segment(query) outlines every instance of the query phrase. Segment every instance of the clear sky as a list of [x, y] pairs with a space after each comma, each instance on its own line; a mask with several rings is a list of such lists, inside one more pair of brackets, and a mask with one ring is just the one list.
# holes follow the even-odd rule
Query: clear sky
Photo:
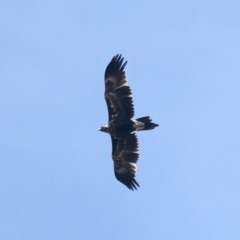
[[[155, 240], [240, 240], [240, 1], [86, 1], [45, 1], [12, 1], [2, 0], [0, 4], [0, 232], [0, 240], [76, 240], [122, 239]], [[130, 191], [114, 177], [111, 155], [111, 144], [109, 135], [97, 131], [98, 127], [107, 123], [107, 109], [103, 94], [104, 89], [103, 80], [104, 71], [111, 58], [119, 52], [128, 60], [126, 72], [133, 94], [136, 117], [149, 116], [161, 126], [152, 131], [138, 133], [140, 148], [137, 179], [141, 187], [136, 191]]]

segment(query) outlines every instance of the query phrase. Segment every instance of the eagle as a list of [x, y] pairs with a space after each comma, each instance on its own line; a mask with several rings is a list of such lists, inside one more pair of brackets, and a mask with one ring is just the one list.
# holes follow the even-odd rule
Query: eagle
[[137, 137], [134, 131], [150, 130], [160, 125], [153, 123], [149, 116], [133, 119], [134, 115], [134, 107], [131, 95], [132, 93], [131, 89], [127, 84], [127, 80], [124, 69], [127, 63], [121, 55], [118, 54], [112, 58], [105, 71], [104, 79], [105, 87], [105, 91], [104, 96], [107, 104], [108, 112], [108, 123], [104, 126], [101, 127], [97, 130], [110, 134], [112, 145], [112, 157], [114, 165], [115, 178], [132, 190], [137, 190], [137, 187], [141, 187], [135, 178], [137, 168], [136, 164], [139, 158], [138, 148], [139, 146]]

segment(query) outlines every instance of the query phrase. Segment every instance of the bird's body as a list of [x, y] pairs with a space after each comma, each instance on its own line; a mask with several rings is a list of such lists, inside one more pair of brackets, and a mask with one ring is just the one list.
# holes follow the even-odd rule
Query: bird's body
[[125, 120], [118, 119], [114, 119], [114, 120], [109, 122], [108, 124], [103, 127], [103, 129], [100, 129], [101, 131], [109, 133], [112, 136], [119, 138], [119, 137], [123, 137], [129, 134], [134, 130], [133, 128], [133, 124], [131, 120], [123, 121]]
[[134, 115], [134, 110], [130, 87], [127, 85], [127, 81], [124, 70], [127, 62], [123, 63], [123, 59], [120, 55], [116, 55], [107, 66], [105, 73], [105, 99], [107, 104], [109, 115], [109, 123], [99, 129], [100, 131], [108, 133], [111, 135], [112, 145], [112, 158], [114, 162], [114, 170], [116, 178], [130, 189], [133, 190], [140, 186], [135, 179], [136, 169], [136, 164], [139, 158], [138, 149], [138, 142], [137, 137], [134, 131], [149, 130], [153, 129], [159, 125], [151, 122], [153, 121], [149, 117], [144, 117], [133, 120], [132, 119]]

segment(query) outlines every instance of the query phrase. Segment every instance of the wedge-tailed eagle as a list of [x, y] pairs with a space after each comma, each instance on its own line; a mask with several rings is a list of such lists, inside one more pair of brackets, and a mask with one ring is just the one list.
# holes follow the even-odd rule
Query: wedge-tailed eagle
[[129, 189], [133, 190], [140, 186], [139, 185], [135, 178], [137, 168], [136, 164], [139, 158], [138, 149], [138, 139], [134, 131], [150, 130], [153, 129], [159, 125], [152, 122], [149, 116], [144, 117], [133, 120], [134, 114], [134, 110], [133, 101], [131, 96], [132, 92], [129, 86], [127, 86], [127, 81], [124, 69], [127, 63], [121, 55], [117, 55], [112, 58], [105, 71], [105, 94], [104, 94], [107, 105], [109, 118], [108, 124], [99, 128], [99, 130], [110, 134], [112, 142], [112, 157], [114, 164], [114, 169], [115, 177], [121, 182], [126, 185]]

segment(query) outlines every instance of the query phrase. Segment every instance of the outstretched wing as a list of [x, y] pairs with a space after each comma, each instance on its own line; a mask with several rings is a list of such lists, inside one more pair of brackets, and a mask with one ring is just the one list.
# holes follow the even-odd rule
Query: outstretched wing
[[124, 184], [130, 189], [133, 190], [138, 188], [136, 187], [140, 187], [138, 183], [135, 179], [136, 170], [137, 170], [136, 164], [140, 155], [137, 153], [138, 149], [138, 142], [137, 137], [134, 132], [125, 137], [119, 139], [111, 136], [112, 140], [112, 158], [114, 162], [114, 168], [115, 176], [118, 180]]
[[115, 55], [111, 61], [108, 65], [105, 71], [105, 99], [107, 104], [109, 115], [109, 122], [115, 117], [125, 118], [129, 119], [133, 118], [134, 114], [134, 109], [132, 97], [129, 96], [132, 94], [130, 87], [127, 85], [127, 81], [124, 69], [127, 63], [126, 60], [123, 64], [124, 58], [120, 55]]

